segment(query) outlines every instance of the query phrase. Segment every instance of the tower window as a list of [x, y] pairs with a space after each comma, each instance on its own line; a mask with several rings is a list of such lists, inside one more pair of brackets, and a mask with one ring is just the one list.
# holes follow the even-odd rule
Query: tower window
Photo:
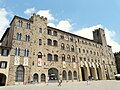
[[38, 58], [42, 58], [42, 53], [40, 52], [38, 52]]
[[30, 29], [30, 23], [26, 23], [26, 28], [29, 29]]
[[29, 51], [30, 50], [26, 49], [24, 51], [24, 56], [27, 57], [28, 57]]
[[28, 43], [30, 40], [30, 36], [28, 35], [27, 36], [26, 34], [25, 39]]
[[20, 56], [20, 48], [16, 48], [15, 50], [15, 54], [16, 56]]
[[52, 32], [49, 28], [48, 31], [48, 35], [52, 35]]
[[20, 19], [18, 22], [18, 26], [21, 27], [22, 27], [22, 21]]

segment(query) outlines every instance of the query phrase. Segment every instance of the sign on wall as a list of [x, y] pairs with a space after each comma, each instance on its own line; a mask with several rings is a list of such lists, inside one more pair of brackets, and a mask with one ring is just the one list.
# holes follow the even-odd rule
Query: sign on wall
[[76, 68], [76, 64], [77, 63], [73, 62], [73, 68]]
[[19, 56], [15, 56], [14, 65], [20, 65], [20, 57]]
[[66, 68], [66, 63], [67, 62], [63, 61], [63, 68]]
[[40, 58], [38, 58], [38, 66], [42, 66], [42, 59]]
[[27, 66], [28, 66], [28, 57], [24, 57], [24, 64], [22, 65]]

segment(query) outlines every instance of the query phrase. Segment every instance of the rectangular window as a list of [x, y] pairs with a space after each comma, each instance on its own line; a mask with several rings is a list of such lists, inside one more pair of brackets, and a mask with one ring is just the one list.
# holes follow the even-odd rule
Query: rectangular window
[[9, 52], [10, 51], [6, 49], [2, 49], [2, 51], [1, 55], [4, 56], [8, 56]]
[[0, 68], [6, 68], [7, 66], [7, 62], [5, 61], [1, 61], [0, 64]]
[[21, 27], [22, 27], [22, 21], [20, 19], [18, 22], [18, 26]]
[[39, 28], [39, 33], [42, 33], [42, 28]]
[[48, 35], [52, 35], [52, 32], [49, 28], [48, 31]]
[[42, 41], [43, 40], [39, 39], [39, 45], [42, 45]]
[[57, 31], [53, 31], [53, 35], [56, 36], [57, 36]]
[[64, 35], [61, 35], [61, 39], [64, 39]]
[[26, 26], [27, 29], [30, 29], [30, 23], [27, 23]]

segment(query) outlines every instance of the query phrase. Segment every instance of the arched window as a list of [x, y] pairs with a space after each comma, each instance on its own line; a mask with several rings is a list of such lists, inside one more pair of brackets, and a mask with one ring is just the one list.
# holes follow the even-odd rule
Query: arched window
[[58, 61], [58, 55], [56, 53], [54, 56], [54, 61]]
[[38, 58], [42, 58], [42, 53], [40, 52], [38, 52]]
[[65, 55], [63, 53], [62, 57], [62, 61], [65, 61]]
[[68, 80], [72, 80], [72, 72], [70, 70], [68, 73]]
[[72, 44], [71, 51], [74, 52], [74, 46]]
[[16, 39], [19, 40], [21, 40], [21, 33], [17, 33], [16, 35]]
[[25, 39], [28, 43], [30, 40], [30, 36], [28, 35], [27, 36], [26, 34]]
[[61, 49], [64, 50], [65, 48], [64, 43], [61, 44]]
[[71, 61], [71, 59], [70, 55], [67, 55], [67, 59], [70, 63]]
[[53, 42], [54, 46], [58, 46], [58, 44], [57, 40], [54, 40]]
[[70, 51], [70, 47], [68, 43], [66, 47], [68, 51]]
[[22, 21], [20, 19], [18, 22], [18, 26], [21, 27], [22, 27]]
[[63, 70], [62, 75], [63, 80], [66, 80], [66, 72], [67, 71]]
[[38, 79], [39, 77], [37, 73], [36, 72], [33, 76], [33, 80], [34, 82], [38, 82]]
[[24, 67], [21, 65], [17, 67], [16, 74], [16, 81], [19, 82], [23, 82], [24, 80]]
[[48, 45], [52, 45], [52, 40], [51, 39], [47, 39], [47, 43]]
[[47, 57], [48, 57], [48, 61], [52, 61], [52, 54], [48, 54]]
[[72, 58], [72, 62], [75, 62], [75, 56], [73, 54]]
[[77, 80], [77, 72], [75, 71], [73, 72], [74, 78], [74, 80]]
[[29, 51], [30, 50], [26, 49], [24, 51], [24, 56], [27, 57], [28, 57], [29, 53]]
[[15, 54], [16, 56], [20, 56], [20, 48], [16, 48], [15, 50]]

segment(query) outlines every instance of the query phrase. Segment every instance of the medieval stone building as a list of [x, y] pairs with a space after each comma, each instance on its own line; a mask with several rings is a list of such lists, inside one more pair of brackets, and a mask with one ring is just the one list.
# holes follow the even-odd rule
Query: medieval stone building
[[[0, 49], [1, 53], [0, 57], [0, 84], [2, 85], [6, 85], [23, 84], [24, 82], [31, 81], [40, 83], [41, 82], [46, 82], [55, 81], [60, 78], [64, 81], [62, 82], [77, 81], [86, 81], [90, 75], [95, 80], [101, 80], [114, 79], [114, 73], [116, 73], [116, 69], [114, 56], [112, 52], [111, 46], [107, 45], [104, 30], [100, 28], [97, 29], [93, 31], [93, 40], [88, 39], [71, 33], [67, 32], [48, 26], [47, 25], [47, 18], [41, 17], [39, 15], [33, 14], [30, 19], [26, 19], [18, 16], [14, 16], [13, 20], [11, 21], [10, 26], [5, 32], [1, 40], [1, 44]], [[4, 77], [4, 79], [2, 78], [1, 77]]]
[[120, 74], [120, 52], [116, 52], [118, 53], [114, 53], [116, 66], [117, 70], [117, 73]]

